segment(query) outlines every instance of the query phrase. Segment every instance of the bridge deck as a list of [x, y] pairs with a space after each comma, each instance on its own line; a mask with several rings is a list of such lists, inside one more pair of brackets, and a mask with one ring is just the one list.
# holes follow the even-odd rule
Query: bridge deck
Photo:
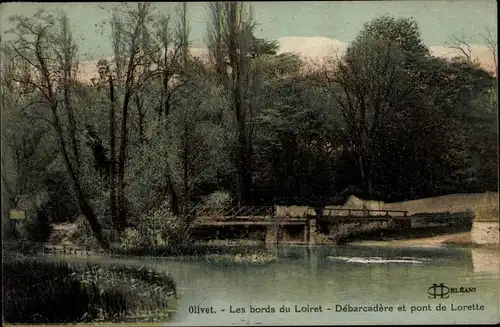
[[198, 227], [219, 226], [253, 226], [288, 225], [305, 225], [309, 219], [317, 219], [325, 221], [363, 221], [368, 222], [375, 221], [404, 220], [412, 219], [413, 217], [408, 216], [408, 212], [400, 210], [376, 210], [358, 209], [336, 208], [322, 208], [316, 209], [308, 207], [301, 213], [296, 214], [296, 217], [282, 217], [276, 216], [276, 211], [274, 207], [236, 207], [232, 208], [220, 207], [213, 208], [207, 207], [196, 207], [191, 209], [189, 215], [195, 217], [194, 226]]
[[195, 222], [195, 226], [200, 227], [207, 226], [262, 226], [283, 225], [305, 225], [307, 222], [307, 220], [302, 220], [284, 221], [278, 220], [264, 221], [260, 220], [258, 221], [207, 221]]

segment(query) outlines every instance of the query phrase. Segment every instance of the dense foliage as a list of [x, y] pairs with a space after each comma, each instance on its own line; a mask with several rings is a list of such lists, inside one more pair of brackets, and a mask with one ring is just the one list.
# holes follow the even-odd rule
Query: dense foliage
[[[186, 210], [195, 203], [210, 201], [238, 204], [311, 203], [332, 203], [350, 194], [387, 201], [406, 200], [455, 192], [480, 192], [497, 189], [497, 98], [495, 77], [466, 59], [447, 60], [433, 57], [422, 40], [417, 23], [410, 19], [385, 16], [368, 22], [341, 58], [335, 58], [311, 70], [294, 54], [279, 54], [278, 43], [254, 37], [255, 23], [242, 3], [210, 3], [207, 39], [208, 57], [202, 59], [190, 55], [186, 6], [171, 14], [157, 13], [152, 4], [118, 5], [110, 20], [114, 59], [99, 61], [91, 84], [78, 80], [78, 50], [66, 16], [40, 12], [30, 17], [11, 17], [10, 41], [3, 43], [2, 54], [2, 208], [4, 217], [9, 208], [26, 208], [34, 219], [48, 218], [51, 222], [72, 220], [80, 214], [85, 218], [90, 230], [103, 247], [108, 246], [108, 235], [117, 234], [134, 244], [179, 242], [181, 237], [171, 236], [182, 229]], [[131, 229], [136, 229], [142, 236], [138, 237]]]
[[29, 259], [14, 259], [10, 258], [3, 263], [3, 286], [4, 290], [3, 317], [7, 323], [54, 323], [112, 321], [132, 320], [137, 321], [145, 318], [149, 320], [165, 319], [176, 295], [175, 285], [170, 277], [145, 269], [116, 266], [105, 267], [94, 265], [73, 265], [61, 262], [47, 262]]

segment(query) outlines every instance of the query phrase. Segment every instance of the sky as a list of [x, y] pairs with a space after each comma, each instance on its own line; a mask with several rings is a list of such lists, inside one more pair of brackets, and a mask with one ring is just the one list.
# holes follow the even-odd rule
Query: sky
[[[429, 46], [446, 44], [453, 35], [465, 35], [471, 44], [484, 44], [480, 35], [487, 27], [496, 33], [497, 11], [496, 0], [436, 0], [430, 1], [406, 0], [404, 1], [336, 1], [260, 2], [252, 3], [254, 18], [259, 24], [256, 32], [256, 36], [271, 39], [294, 36], [307, 37], [325, 37], [345, 42], [351, 42], [362, 28], [364, 23], [380, 15], [388, 14], [398, 17], [413, 17], [419, 24], [424, 42]], [[78, 42], [80, 51], [89, 59], [111, 55], [108, 33], [99, 33], [96, 24], [109, 19], [113, 3], [25, 3], [9, 3], [0, 5], [0, 28], [4, 31], [9, 27], [6, 18], [12, 15], [30, 15], [42, 8], [52, 11], [60, 8], [67, 13], [73, 26], [73, 33]], [[206, 32], [206, 23], [208, 15], [206, 2], [188, 3], [188, 13], [190, 25], [190, 39], [193, 47], [204, 47], [204, 36]], [[159, 11], [171, 11], [176, 3], [155, 3]]]

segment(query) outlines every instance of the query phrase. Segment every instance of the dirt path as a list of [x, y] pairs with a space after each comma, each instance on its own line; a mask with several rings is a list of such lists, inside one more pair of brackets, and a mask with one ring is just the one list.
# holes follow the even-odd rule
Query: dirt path
[[53, 229], [48, 241], [47, 240], [47, 244], [56, 245], [67, 244], [71, 245], [73, 243], [69, 240], [73, 234], [77, 231], [77, 226], [72, 223], [58, 223], [52, 225]]

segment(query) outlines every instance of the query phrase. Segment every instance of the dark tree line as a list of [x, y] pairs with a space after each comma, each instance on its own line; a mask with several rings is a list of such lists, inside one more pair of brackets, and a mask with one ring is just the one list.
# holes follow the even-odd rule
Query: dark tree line
[[245, 4], [229, 2], [208, 4], [207, 43], [208, 57], [204, 59], [191, 55], [189, 49], [188, 5], [182, 4], [173, 13], [158, 13], [152, 4], [119, 5], [111, 17], [113, 60], [100, 60], [91, 84], [78, 80], [77, 42], [73, 39], [66, 16], [40, 12], [31, 17], [12, 17], [11, 41], [2, 43], [2, 208], [14, 207], [45, 208], [52, 221], [72, 219], [79, 214], [84, 216], [101, 245], [108, 246], [102, 230], [110, 229], [121, 235], [127, 227], [140, 225], [148, 214], [166, 206], [173, 216], [181, 222], [189, 207], [215, 192], [226, 192], [234, 205], [258, 205], [278, 203], [333, 203], [351, 194], [387, 201], [398, 201], [458, 192], [480, 192], [497, 189], [498, 148], [496, 78], [466, 56], [449, 60], [433, 57], [421, 38], [417, 23], [411, 19], [384, 16], [367, 23], [343, 55], [309, 68], [296, 54], [280, 53], [277, 42], [258, 38], [253, 34], [257, 25]]

